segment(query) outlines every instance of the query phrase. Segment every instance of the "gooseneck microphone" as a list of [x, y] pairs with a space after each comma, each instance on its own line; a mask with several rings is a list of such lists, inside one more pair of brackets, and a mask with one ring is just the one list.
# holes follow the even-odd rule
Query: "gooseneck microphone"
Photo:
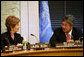
[[35, 37], [38, 43], [38, 40], [37, 36], [33, 35], [35, 34], [30, 34], [30, 35]]
[[30, 35], [34, 36], [36, 35], [32, 34]]

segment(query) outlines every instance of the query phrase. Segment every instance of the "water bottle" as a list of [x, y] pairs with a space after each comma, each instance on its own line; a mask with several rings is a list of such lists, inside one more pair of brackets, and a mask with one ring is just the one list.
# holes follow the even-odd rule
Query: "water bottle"
[[23, 50], [28, 50], [27, 47], [28, 43], [26, 39], [27, 38], [24, 38], [23, 43]]

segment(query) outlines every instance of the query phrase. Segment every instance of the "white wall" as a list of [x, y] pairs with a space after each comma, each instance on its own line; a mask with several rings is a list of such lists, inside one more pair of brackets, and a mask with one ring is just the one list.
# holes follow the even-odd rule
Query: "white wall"
[[[29, 14], [28, 6], [28, 2], [26, 1], [21, 1], [20, 3], [20, 7], [21, 13], [20, 11], [21, 16], [20, 17], [21, 21], [20, 26], [21, 24], [20, 32], [21, 30], [21, 36], [28, 38], [28, 34], [29, 30], [28, 31], [29, 27], [29, 23], [28, 25], [29, 19], [29, 17], [28, 12]], [[28, 39], [27, 38], [27, 40], [28, 40]]]
[[19, 1], [1, 1], [1, 33], [3, 33], [7, 31], [7, 29], [5, 25], [6, 18], [11, 15], [13, 15], [19, 18], [19, 12], [20, 10], [19, 5]]
[[[21, 10], [20, 13], [21, 15], [20, 15], [21, 22], [20, 25], [21, 25], [20, 32], [21, 32], [21, 36], [23, 36], [27, 38], [27, 39], [31, 44], [38, 43], [39, 42], [39, 6], [38, 6], [39, 4], [38, 4], [38, 1], [20, 1], [20, 8], [21, 8]], [[36, 35], [36, 37], [30, 35], [30, 34], [33, 34]], [[37, 37], [37, 38], [36, 38]], [[38, 39], [38, 40], [37, 40]]]

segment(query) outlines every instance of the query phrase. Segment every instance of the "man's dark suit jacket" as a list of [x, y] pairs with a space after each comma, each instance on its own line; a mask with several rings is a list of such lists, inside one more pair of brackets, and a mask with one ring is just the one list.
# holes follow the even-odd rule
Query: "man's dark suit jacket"
[[[57, 43], [61, 43], [66, 42], [66, 36], [62, 29], [63, 28], [58, 28], [56, 29], [55, 30], [53, 36], [51, 38], [49, 43], [51, 44], [51, 47], [55, 47], [56, 42]], [[83, 36], [82, 31], [75, 28], [72, 29], [72, 33], [73, 39], [74, 41], [80, 39], [78, 38]]]

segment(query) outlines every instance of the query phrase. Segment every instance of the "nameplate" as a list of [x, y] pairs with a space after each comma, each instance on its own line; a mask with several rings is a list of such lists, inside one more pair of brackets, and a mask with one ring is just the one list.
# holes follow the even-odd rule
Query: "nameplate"
[[46, 48], [50, 48], [50, 44], [46, 43], [38, 43], [36, 44], [30, 44], [29, 47], [31, 49], [35, 49]]
[[56, 48], [83, 48], [83, 44], [82, 43], [78, 43], [72, 42], [74, 43], [60, 43], [56, 44]]
[[10, 52], [23, 50], [23, 46], [20, 46], [13, 45], [9, 46], [6, 46], [3, 48], [3, 52]]

